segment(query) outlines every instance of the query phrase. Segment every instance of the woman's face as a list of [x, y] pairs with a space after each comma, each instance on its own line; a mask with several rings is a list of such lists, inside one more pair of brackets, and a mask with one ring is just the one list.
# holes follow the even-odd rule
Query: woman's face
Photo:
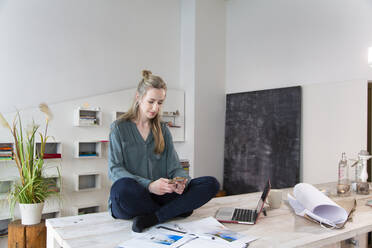
[[[166, 95], [166, 93], [164, 89], [149, 88], [141, 100], [140, 98], [139, 101], [139, 105], [140, 115], [142, 119], [144, 117], [148, 119], [153, 119], [159, 112], [165, 99]], [[137, 97], [138, 99], [138, 94]]]

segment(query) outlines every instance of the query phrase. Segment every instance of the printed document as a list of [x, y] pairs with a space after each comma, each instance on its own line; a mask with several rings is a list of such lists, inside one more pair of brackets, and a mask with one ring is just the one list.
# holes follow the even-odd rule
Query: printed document
[[213, 217], [209, 217], [200, 220], [189, 222], [183, 222], [183, 223], [174, 221], [157, 225], [150, 229], [146, 232], [132, 239], [123, 242], [116, 248], [140, 248], [144, 247], [159, 248], [188, 248], [192, 247], [197, 248], [213, 247], [214, 248], [239, 248], [246, 247], [248, 243], [258, 238], [253, 237], [249, 237], [240, 233], [232, 231], [224, 226]]
[[309, 184], [305, 183], [298, 183], [294, 188], [293, 193], [294, 197], [288, 193], [288, 201], [291, 206], [294, 210], [297, 215], [304, 216], [306, 215], [319, 223], [328, 225], [337, 228], [337, 225], [346, 222], [348, 217], [348, 214], [346, 210], [338, 205], [333, 201], [313, 186]]

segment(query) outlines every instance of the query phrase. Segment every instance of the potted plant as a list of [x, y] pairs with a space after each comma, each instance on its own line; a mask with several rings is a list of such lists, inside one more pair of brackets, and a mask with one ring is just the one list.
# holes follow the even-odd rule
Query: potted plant
[[[49, 137], [47, 134], [49, 121], [52, 121], [52, 114], [46, 103], [39, 104], [40, 111], [44, 113], [46, 117], [46, 121], [44, 133], [38, 131], [40, 126], [33, 121], [31, 125], [25, 131], [23, 128], [20, 114], [18, 111], [11, 127], [4, 117], [0, 113], [0, 120], [2, 125], [10, 130], [11, 133], [14, 140], [14, 158], [18, 171], [20, 179], [11, 190], [9, 195], [9, 199], [11, 214], [13, 216], [15, 204], [18, 202], [20, 207], [22, 222], [23, 225], [31, 225], [40, 223], [45, 199], [51, 195], [57, 193], [56, 190], [51, 187], [52, 180], [43, 176], [43, 172], [45, 168], [44, 160], [43, 158], [45, 149], [45, 145]], [[41, 146], [39, 150], [35, 149], [36, 143], [36, 135], [39, 134]]]

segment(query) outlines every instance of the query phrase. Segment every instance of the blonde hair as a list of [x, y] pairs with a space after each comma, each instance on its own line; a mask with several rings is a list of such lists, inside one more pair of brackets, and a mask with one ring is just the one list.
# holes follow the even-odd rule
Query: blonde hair
[[[153, 88], [158, 89], [162, 89], [167, 90], [166, 84], [161, 77], [154, 75], [148, 70], [142, 70], [142, 79], [139, 83], [137, 89], [138, 99], [142, 99], [145, 95], [149, 89]], [[154, 118], [150, 120], [151, 130], [153, 134], [155, 142], [155, 147], [154, 152], [157, 154], [161, 154], [164, 150], [165, 144], [164, 139], [161, 128], [161, 119], [158, 113]], [[120, 119], [129, 120], [137, 120], [139, 116], [139, 101], [135, 98], [131, 107], [126, 113], [121, 116], [120, 115]]]

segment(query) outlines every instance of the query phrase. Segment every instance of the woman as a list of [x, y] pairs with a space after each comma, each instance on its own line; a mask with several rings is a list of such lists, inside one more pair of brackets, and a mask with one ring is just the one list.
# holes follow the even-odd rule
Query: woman
[[[207, 203], [219, 191], [219, 183], [215, 178], [206, 176], [190, 180], [190, 178], [180, 165], [178, 157], [173, 145], [172, 137], [166, 125], [160, 122], [160, 111], [166, 96], [167, 86], [160, 77], [152, 75], [150, 71], [142, 71], [143, 78], [138, 85], [136, 95], [132, 107], [118, 120], [111, 125], [109, 148], [109, 176], [113, 183], [110, 194], [109, 207], [114, 218], [127, 219], [133, 219], [132, 230], [141, 233], [144, 229], [178, 216], [185, 217], [191, 215], [193, 210]], [[171, 178], [182, 177], [181, 181], [172, 182]]]

